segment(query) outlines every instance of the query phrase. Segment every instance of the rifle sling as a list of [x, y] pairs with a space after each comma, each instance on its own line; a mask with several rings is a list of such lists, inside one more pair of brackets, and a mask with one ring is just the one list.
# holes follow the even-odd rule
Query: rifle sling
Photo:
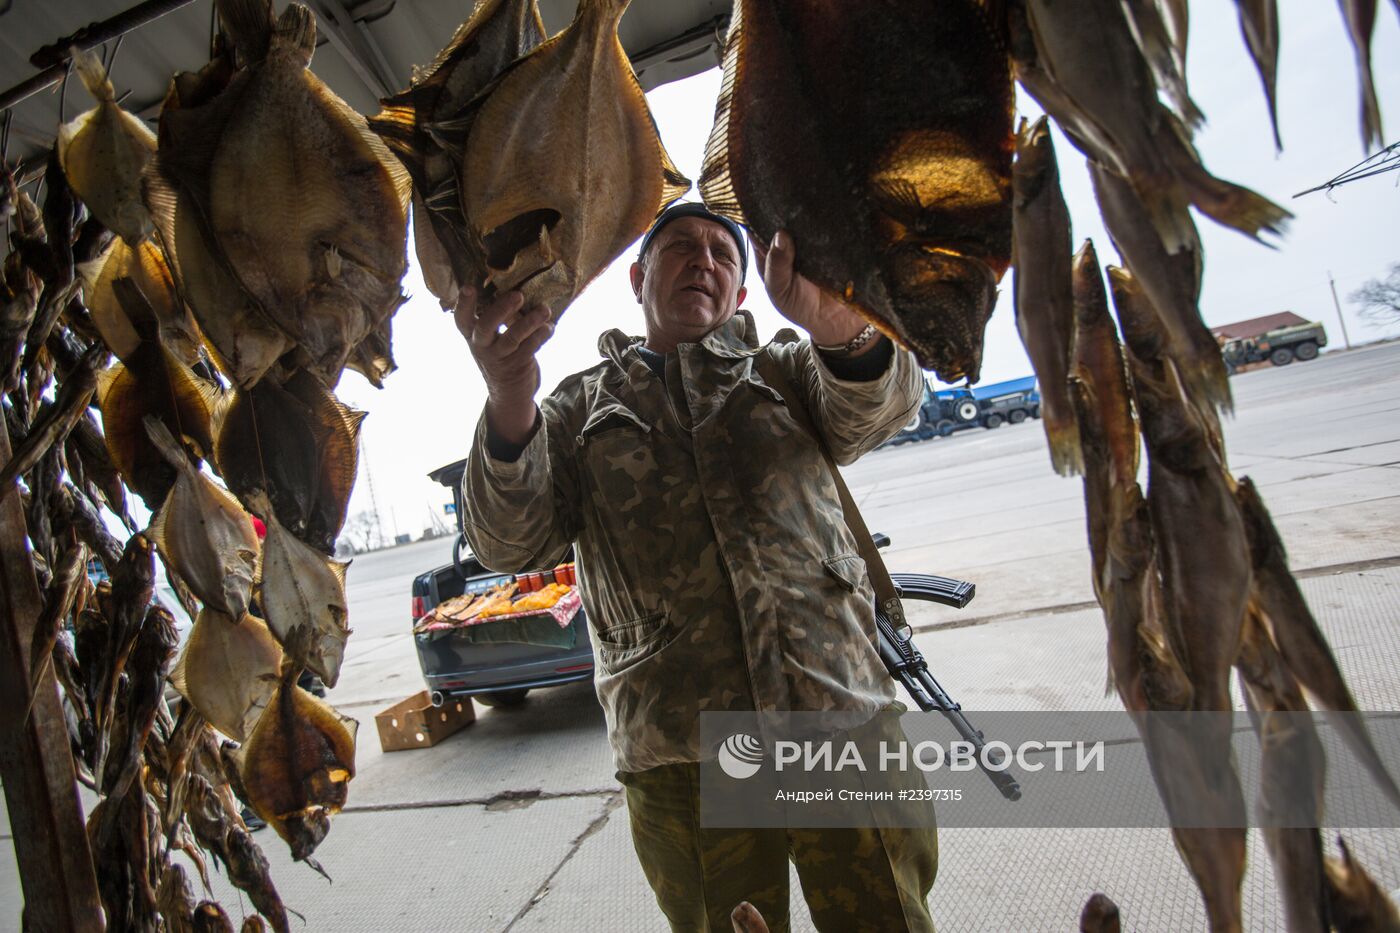
[[766, 348], [752, 359], [764, 381], [781, 394], [789, 411], [797, 422], [817, 443], [838, 491], [844, 518], [855, 539], [857, 549], [864, 561], [876, 598], [877, 607], [883, 610], [898, 632], [907, 625], [898, 592], [871, 534], [854, 500], [822, 435], [812, 420], [801, 395]]

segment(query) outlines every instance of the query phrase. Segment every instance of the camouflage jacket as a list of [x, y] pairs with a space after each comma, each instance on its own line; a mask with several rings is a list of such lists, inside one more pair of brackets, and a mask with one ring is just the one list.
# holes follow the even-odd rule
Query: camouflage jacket
[[829, 372], [808, 341], [789, 336], [760, 349], [752, 317], [742, 312], [698, 343], [684, 344], [667, 357], [664, 380], [656, 376], [635, 349], [640, 341], [614, 329], [600, 338], [601, 365], [568, 378], [540, 404], [542, 424], [516, 462], [499, 461], [487, 453], [484, 416], [478, 425], [464, 480], [466, 537], [486, 566], [510, 572], [554, 566], [572, 543], [596, 656], [595, 679], [619, 770], [634, 771], [707, 757], [699, 746], [700, 711], [878, 711], [894, 698], [893, 684], [876, 653], [872, 592], [826, 464], [814, 439], [795, 422], [777, 390], [763, 382], [751, 358], [770, 352], [800, 393], [838, 463], [848, 464], [902, 428], [922, 398], [922, 375], [911, 354], [898, 350], [883, 376], [867, 382], [843, 382]]

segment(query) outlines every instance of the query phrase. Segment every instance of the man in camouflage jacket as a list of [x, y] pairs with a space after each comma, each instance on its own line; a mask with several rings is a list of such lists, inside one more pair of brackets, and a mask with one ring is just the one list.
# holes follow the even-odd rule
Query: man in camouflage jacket
[[917, 364], [843, 304], [794, 272], [792, 238], [781, 233], [755, 256], [774, 307], [811, 336], [804, 341], [788, 330], [764, 348], [742, 303], [748, 250], [737, 225], [688, 203], [667, 210], [648, 233], [630, 277], [647, 326], [645, 339], [610, 331], [598, 342], [603, 362], [566, 380], [536, 407], [540, 376], [534, 353], [553, 332], [548, 313], [510, 292], [480, 306], [470, 289], [460, 299], [455, 317], [487, 382], [488, 397], [464, 475], [465, 529], [473, 551], [485, 566], [512, 572], [553, 567], [572, 544], [596, 653], [596, 680], [644, 869], [674, 929], [727, 929], [728, 912], [742, 899], [757, 904], [775, 930], [787, 928], [787, 851], [797, 862], [814, 918], [824, 927], [850, 928], [855, 917], [877, 929], [931, 929], [924, 904], [937, 859], [931, 830], [832, 830], [804, 833], [715, 831], [698, 828], [695, 785], [700, 711], [880, 711], [894, 702], [894, 687], [876, 652], [872, 591], [817, 440], [798, 425], [782, 395], [761, 378], [754, 357], [765, 352], [783, 369], [836, 461], [846, 465], [901, 429], [922, 399], [923, 381]]

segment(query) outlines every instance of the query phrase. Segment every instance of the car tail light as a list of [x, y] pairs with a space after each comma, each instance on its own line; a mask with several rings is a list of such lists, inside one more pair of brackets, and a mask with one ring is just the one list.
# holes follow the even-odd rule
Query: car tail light
[[415, 622], [427, 614], [426, 602], [424, 597], [415, 595], [411, 599], [411, 612], [412, 620]]
[[557, 673], [566, 673], [579, 671], [593, 668], [594, 664], [590, 662], [588, 663], [579, 664], [555, 668]]

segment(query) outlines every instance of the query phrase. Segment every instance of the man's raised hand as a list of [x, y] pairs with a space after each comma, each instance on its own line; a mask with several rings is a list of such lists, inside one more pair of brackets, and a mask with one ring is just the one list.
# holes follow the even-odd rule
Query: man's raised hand
[[483, 303], [477, 290], [469, 286], [460, 291], [454, 313], [455, 323], [467, 342], [473, 357], [485, 380], [488, 392], [487, 417], [492, 430], [508, 443], [524, 444], [533, 432], [536, 416], [534, 397], [540, 386], [541, 376], [536, 353], [552, 334], [554, 329], [548, 309], [538, 304], [528, 305], [519, 291], [504, 292]]
[[817, 345], [842, 345], [856, 337], [865, 326], [864, 320], [847, 304], [822, 290], [795, 270], [795, 248], [791, 235], [785, 231], [778, 231], [768, 247], [751, 238], [757, 266], [774, 307], [788, 320], [806, 330]]

